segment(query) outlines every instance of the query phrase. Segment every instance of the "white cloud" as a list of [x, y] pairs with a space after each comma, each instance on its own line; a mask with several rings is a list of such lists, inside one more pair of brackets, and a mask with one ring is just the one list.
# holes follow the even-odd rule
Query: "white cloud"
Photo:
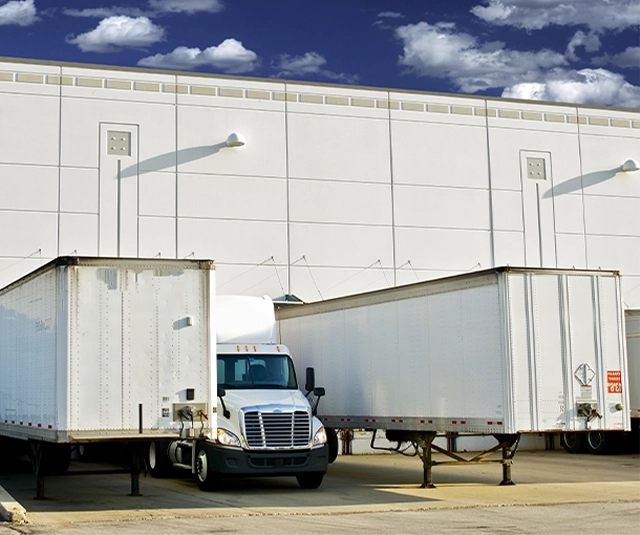
[[404, 18], [404, 16], [402, 13], [390, 11], [385, 11], [378, 13], [377, 17], [382, 18]]
[[12, 0], [0, 6], [0, 26], [5, 25], [29, 26], [39, 20], [37, 16], [36, 8], [33, 0]]
[[118, 6], [78, 9], [72, 8], [64, 8], [63, 13], [69, 16], [92, 18], [101, 18], [122, 15], [134, 17], [148, 16], [151, 17], [166, 13], [184, 13], [189, 15], [206, 12], [215, 13], [222, 11], [224, 7], [222, 0], [148, 0], [148, 8], [146, 9], [124, 6]]
[[548, 74], [544, 81], [533, 83], [519, 83], [505, 89], [502, 94], [503, 97], [533, 100], [539, 100], [636, 108], [640, 107], [640, 87], [634, 86], [625, 81], [624, 77], [619, 74], [602, 69], [584, 69], [577, 71], [568, 71], [559, 69]]
[[566, 57], [573, 61], [578, 61], [579, 59], [576, 53], [576, 48], [580, 47], [584, 47], [586, 51], [590, 53], [598, 51], [601, 46], [600, 37], [594, 32], [590, 32], [586, 34], [582, 31], [577, 31], [572, 38], [567, 46]]
[[640, 2], [636, 0], [485, 0], [482, 5], [475, 6], [470, 10], [476, 16], [489, 23], [502, 26], [512, 26], [527, 30], [538, 30], [550, 25], [570, 26], [585, 25], [592, 30], [600, 31], [607, 29], [622, 29], [636, 26], [640, 24]]
[[596, 65], [605, 65], [610, 63], [621, 68], [633, 68], [637, 69], [640, 68], [640, 46], [636, 47], [627, 47], [623, 52], [613, 55], [606, 54], [603, 56], [593, 58], [592, 62]]
[[403, 54], [399, 59], [399, 63], [418, 76], [427, 76], [437, 78], [448, 78], [458, 86], [462, 91], [471, 93], [491, 88], [500, 88], [523, 82], [533, 82], [539, 80], [545, 71], [568, 63], [563, 55], [550, 50], [544, 50], [537, 52], [524, 52], [506, 49], [502, 42], [479, 43], [474, 36], [464, 33], [455, 33], [455, 25], [451, 23], [438, 23], [433, 26], [423, 21], [417, 24], [402, 26], [396, 30], [396, 36], [404, 42]]
[[220, 0], [149, 0], [149, 6], [158, 13], [182, 13], [193, 14], [201, 12], [207, 12], [214, 13], [222, 11], [224, 8], [224, 3]]
[[212, 67], [233, 74], [243, 73], [253, 71], [256, 67], [259, 59], [256, 53], [245, 48], [240, 41], [231, 38], [225, 40], [217, 46], [212, 46], [203, 50], [196, 48], [178, 47], [168, 54], [158, 54], [141, 59], [137, 64], [146, 67], [187, 70], [191, 70], [201, 67]]
[[131, 17], [137, 17], [146, 16], [146, 12], [138, 8], [134, 8], [123, 6], [113, 6], [111, 7], [89, 8], [83, 9], [63, 8], [62, 12], [66, 15], [75, 17], [92, 18], [105, 18], [123, 15]]
[[287, 54], [283, 54], [275, 58], [272, 62], [272, 67], [278, 71], [276, 77], [307, 77], [311, 75], [340, 82], [351, 84], [357, 83], [359, 77], [356, 75], [350, 75], [343, 73], [337, 73], [323, 68], [327, 62], [325, 58], [316, 52], [308, 52], [301, 56], [292, 56]]
[[127, 48], [143, 48], [163, 40], [165, 35], [164, 29], [154, 24], [146, 17], [133, 18], [125, 16], [113, 16], [102, 20], [95, 29], [75, 37], [71, 36], [67, 37], [67, 42], [75, 44], [84, 52], [97, 52], [102, 53], [115, 52]]

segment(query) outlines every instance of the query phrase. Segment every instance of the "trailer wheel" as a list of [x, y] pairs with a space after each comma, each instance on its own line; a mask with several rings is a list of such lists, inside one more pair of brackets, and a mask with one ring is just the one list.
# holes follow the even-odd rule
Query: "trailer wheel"
[[221, 476], [211, 470], [206, 444], [201, 442], [197, 445], [196, 468], [196, 476], [199, 489], [203, 491], [212, 491], [220, 488]]
[[333, 463], [336, 459], [338, 455], [339, 445], [337, 432], [334, 428], [330, 428], [326, 427], [325, 429], [327, 437], [328, 451], [328, 462]]
[[323, 481], [324, 473], [320, 472], [312, 472], [310, 473], [305, 473], [296, 475], [296, 478], [300, 487], [307, 489], [315, 489], [319, 487]]
[[564, 449], [569, 453], [573, 454], [578, 453], [586, 453], [586, 444], [585, 437], [583, 433], [575, 432], [568, 432], [561, 435], [561, 444]]
[[155, 441], [150, 444], [148, 454], [148, 465], [151, 476], [155, 478], [162, 478], [167, 476], [171, 473], [172, 465], [168, 455], [168, 447], [169, 443], [165, 441]]
[[592, 431], [587, 434], [586, 443], [589, 453], [597, 455], [605, 455], [614, 452], [618, 442], [619, 434], [614, 432]]

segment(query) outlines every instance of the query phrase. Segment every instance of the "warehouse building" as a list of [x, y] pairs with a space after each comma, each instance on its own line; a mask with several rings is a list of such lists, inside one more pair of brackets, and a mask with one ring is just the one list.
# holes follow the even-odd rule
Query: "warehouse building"
[[0, 58], [0, 260], [0, 287], [60, 255], [184, 258], [213, 258], [217, 265], [218, 293], [279, 296], [289, 294], [312, 301], [502, 265], [620, 270], [622, 276], [624, 307], [640, 309], [640, 110], [635, 110], [284, 81]]

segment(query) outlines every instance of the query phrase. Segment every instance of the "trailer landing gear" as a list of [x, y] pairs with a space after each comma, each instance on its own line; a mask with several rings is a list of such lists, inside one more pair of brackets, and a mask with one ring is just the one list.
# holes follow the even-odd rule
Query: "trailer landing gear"
[[44, 442], [35, 440], [29, 440], [29, 456], [36, 481], [36, 500], [45, 500], [45, 480], [47, 476], [53, 475], [57, 476], [64, 475], [93, 475], [129, 473], [131, 477], [131, 491], [128, 496], [141, 497], [139, 479], [144, 466], [144, 443], [131, 443], [131, 465], [129, 470], [122, 469], [88, 470], [77, 470], [67, 473], [70, 460], [70, 445]]
[[[433, 482], [432, 471], [433, 467], [439, 465], [466, 465], [492, 463], [502, 463], [502, 477], [501, 486], [515, 485], [511, 478], [511, 467], [520, 437], [518, 434], [493, 435], [499, 443], [492, 448], [479, 453], [472, 457], [467, 459], [456, 453], [437, 446], [433, 442], [437, 435], [437, 432], [386, 431], [386, 435], [388, 440], [398, 442], [398, 447], [390, 450], [400, 453], [404, 452], [400, 448], [401, 443], [408, 442], [413, 445], [415, 451], [422, 461], [423, 465], [423, 481], [420, 488], [436, 488]], [[445, 461], [433, 460], [433, 451], [444, 455], [453, 460]], [[502, 453], [501, 459], [487, 459], [488, 456], [498, 451]], [[375, 431], [371, 443], [373, 449], [387, 449], [374, 447]]]

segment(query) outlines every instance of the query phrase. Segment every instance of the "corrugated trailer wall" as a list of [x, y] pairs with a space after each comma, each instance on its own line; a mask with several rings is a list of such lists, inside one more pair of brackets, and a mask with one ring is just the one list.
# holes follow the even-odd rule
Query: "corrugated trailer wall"
[[57, 307], [58, 280], [56, 271], [51, 269], [39, 277], [31, 278], [10, 292], [0, 293], [0, 424], [36, 430], [55, 430], [66, 421], [65, 414], [58, 409], [66, 405], [66, 363], [57, 358], [60, 329], [64, 332], [65, 317], [60, 317], [60, 311]]
[[590, 428], [628, 429], [628, 412], [616, 407], [628, 405], [619, 283], [616, 272], [575, 272], [503, 268], [301, 306], [289, 306], [278, 311], [281, 339], [298, 356], [297, 368], [316, 367], [317, 383], [328, 389], [318, 412], [332, 427], [425, 430], [483, 434], [551, 431], [586, 428], [587, 417], [578, 414], [578, 403], [595, 411], [588, 418]]

